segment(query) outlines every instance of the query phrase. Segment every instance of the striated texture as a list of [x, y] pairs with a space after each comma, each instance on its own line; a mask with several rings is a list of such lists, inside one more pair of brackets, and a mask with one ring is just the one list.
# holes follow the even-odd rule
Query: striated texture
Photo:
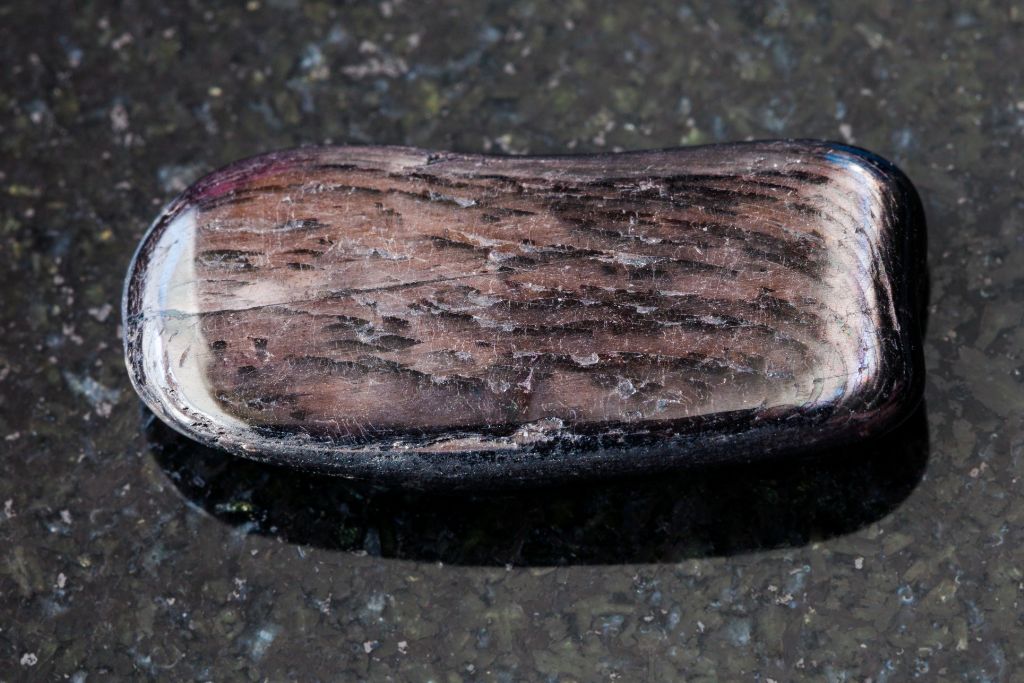
[[321, 147], [269, 154], [232, 165], [194, 184], [165, 210], [144, 240], [129, 273], [125, 299], [126, 352], [134, 386], [158, 416], [190, 437], [246, 455], [345, 474], [478, 483], [649, 469], [810, 449], [886, 431], [916, 405], [921, 385], [917, 311], [923, 271], [923, 223], [916, 195], [904, 176], [882, 159], [856, 148], [817, 142], [785, 141], [576, 157], [488, 157], [380, 147]]

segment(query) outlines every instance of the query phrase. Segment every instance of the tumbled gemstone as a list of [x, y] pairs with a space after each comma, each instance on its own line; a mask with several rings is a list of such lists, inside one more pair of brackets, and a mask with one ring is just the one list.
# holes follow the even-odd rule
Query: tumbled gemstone
[[918, 327], [923, 282], [923, 220], [916, 194], [907, 179], [889, 163], [865, 151], [829, 143], [784, 141], [591, 156], [490, 157], [382, 147], [320, 147], [268, 154], [229, 166], [197, 182], [164, 210], [142, 241], [128, 275], [124, 306], [126, 358], [133, 384], [154, 414], [188, 436], [247, 456], [353, 476], [377, 476], [417, 482], [492, 482], [646, 470], [815, 449], [886, 431], [918, 402], [922, 380]]

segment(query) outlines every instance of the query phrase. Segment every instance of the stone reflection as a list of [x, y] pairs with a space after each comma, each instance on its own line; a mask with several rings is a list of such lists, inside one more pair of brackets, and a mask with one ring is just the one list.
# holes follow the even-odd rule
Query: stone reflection
[[447, 494], [399, 489], [306, 473], [233, 457], [187, 440], [151, 417], [147, 432], [154, 458], [183, 496], [218, 519], [251, 533], [275, 536], [287, 542], [401, 559], [475, 565], [552, 565], [673, 562], [688, 558], [735, 554], [781, 547], [795, 547], [857, 530], [891, 513], [912, 492], [924, 473], [930, 451], [924, 405], [899, 428], [885, 436], [812, 459], [698, 469], [653, 477], [595, 481], [567, 486], [467, 494]]

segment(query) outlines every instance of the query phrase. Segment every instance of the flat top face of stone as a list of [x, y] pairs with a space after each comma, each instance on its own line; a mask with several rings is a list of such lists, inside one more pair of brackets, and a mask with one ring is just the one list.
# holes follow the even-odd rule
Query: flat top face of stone
[[667, 151], [576, 157], [482, 157], [397, 148], [312, 148], [272, 154], [230, 166], [198, 182], [164, 212], [140, 247], [126, 290], [126, 350], [134, 383], [155, 413], [188, 435], [243, 452], [282, 453], [522, 450], [577, 434], [611, 431], [626, 434], [733, 414], [749, 416], [821, 415], [827, 433], [902, 412], [913, 377], [914, 312], [908, 282], [905, 188], [885, 163], [848, 148], [810, 143], [753, 143]]

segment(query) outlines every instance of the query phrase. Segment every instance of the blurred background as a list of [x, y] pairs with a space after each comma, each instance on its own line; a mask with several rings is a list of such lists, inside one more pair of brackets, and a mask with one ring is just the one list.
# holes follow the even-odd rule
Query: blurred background
[[[0, 680], [51, 679], [545, 681], [647, 680], [1008, 681], [1024, 678], [1024, 498], [1024, 229], [1024, 194], [1018, 173], [1024, 140], [1024, 9], [1011, 3], [871, 2], [310, 2], [266, 0], [227, 3], [12, 1], [0, 10]], [[234, 460], [174, 437], [144, 414], [123, 370], [119, 313], [122, 279], [135, 246], [159, 208], [201, 175], [238, 158], [289, 146], [326, 143], [403, 144], [467, 152], [554, 153], [625, 150], [776, 137], [828, 138], [864, 146], [898, 163], [917, 185], [928, 217], [931, 294], [926, 342], [926, 408], [890, 437], [808, 461], [531, 492], [462, 497], [395, 491], [301, 475]]]

